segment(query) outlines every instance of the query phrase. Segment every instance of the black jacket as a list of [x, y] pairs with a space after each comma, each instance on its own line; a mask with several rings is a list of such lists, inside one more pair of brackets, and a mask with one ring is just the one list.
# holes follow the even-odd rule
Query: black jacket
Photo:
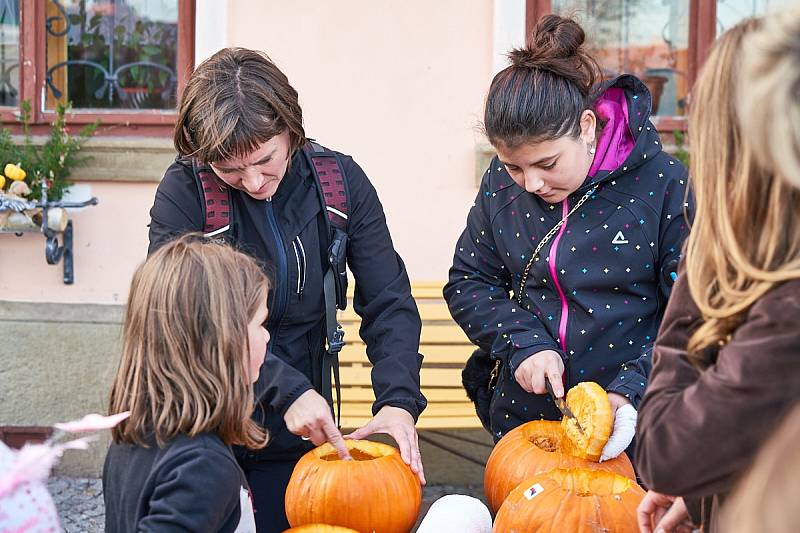
[[[324, 328], [325, 310], [323, 292], [324, 256], [329, 241], [315, 179], [305, 155], [297, 150], [286, 174], [271, 201], [259, 201], [237, 190], [232, 191], [232, 239], [245, 251], [262, 262], [270, 275], [273, 287], [270, 295], [268, 327], [271, 339], [256, 391], [263, 403], [254, 416], [270, 430], [271, 441], [265, 450], [251, 454], [251, 458], [279, 460], [296, 459], [312, 445], [287, 432], [282, 416], [289, 405], [301, 394], [311, 388], [312, 359], [321, 358], [324, 351]], [[360, 335], [367, 345], [367, 354], [373, 364], [372, 379], [376, 401], [373, 406], [373, 414], [386, 404], [404, 408], [416, 419], [425, 407], [426, 401], [420, 391], [419, 374], [422, 358], [418, 352], [421, 323], [404, 264], [394, 249], [381, 205], [374, 188], [361, 168], [348, 156], [337, 154], [345, 172], [350, 194], [347, 264], [355, 279], [354, 309], [362, 318]], [[177, 234], [202, 230], [204, 221], [200, 195], [189, 161], [178, 159], [168, 169], [157, 191], [151, 213], [149, 253]]]
[[[655, 128], [649, 120], [650, 96], [642, 82], [630, 75], [607, 81], [602, 93], [616, 87], [621, 103], [627, 104], [627, 121], [620, 126], [629, 129], [631, 150], [617, 168], [598, 171], [564, 202], [553, 206], [518, 186], [495, 157], [484, 176], [475, 203], [468, 216], [466, 229], [459, 240], [444, 295], [454, 318], [474, 344], [504, 362], [490, 407], [491, 431], [496, 439], [520, 424], [533, 419], [560, 420], [560, 414], [548, 396], [527, 394], [516, 382], [512, 374], [527, 357], [546, 348], [560, 353], [565, 363], [566, 388], [582, 381], [596, 381], [607, 389], [627, 396], [636, 407], [643, 395], [650, 366], [649, 354], [666, 304], [683, 241], [688, 231], [684, 218], [687, 170], [680, 162], [663, 151]], [[509, 294], [518, 292], [523, 271], [540, 239], [596, 184], [598, 188], [542, 249], [529, 274], [522, 308]]]
[[160, 449], [152, 439], [147, 448], [133, 445], [112, 443], [107, 454], [103, 471], [103, 492], [106, 516], [105, 531], [109, 533], [206, 531], [215, 532], [254, 531], [254, 518], [245, 476], [237, 464], [232, 451], [219, 437], [211, 433], [203, 433], [193, 438], [180, 435]]

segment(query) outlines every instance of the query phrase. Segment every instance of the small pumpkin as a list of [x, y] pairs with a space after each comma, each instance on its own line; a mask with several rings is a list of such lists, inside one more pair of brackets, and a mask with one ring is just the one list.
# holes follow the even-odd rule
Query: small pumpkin
[[310, 524], [285, 530], [284, 533], [360, 533], [349, 528], [324, 524]]
[[516, 487], [508, 496], [498, 512], [493, 529], [494, 533], [549, 531], [561, 531], [573, 533], [595, 533], [601, 531], [620, 533], [638, 533], [636, 509], [646, 493], [632, 479], [609, 472], [577, 468], [573, 469], [555, 469], [528, 479]]
[[7, 163], [4, 168], [4, 172], [5, 176], [14, 181], [19, 181], [24, 180], [26, 176], [26, 172], [18, 165]]
[[600, 463], [595, 463], [569, 454], [572, 445], [565, 435], [560, 422], [554, 421], [537, 420], [525, 423], [506, 434], [496, 445], [487, 462], [484, 478], [484, 488], [489, 506], [493, 513], [497, 512], [508, 494], [523, 480], [537, 474], [556, 468], [569, 468], [580, 467], [611, 471], [635, 480], [634, 469], [626, 454], [622, 454], [616, 458]]
[[[599, 461], [602, 451], [610, 436], [613, 426], [613, 415], [610, 402], [606, 391], [598, 384], [594, 382], [581, 382], [567, 391], [566, 402], [571, 412], [575, 415], [575, 419], [564, 417], [561, 422], [564, 433], [571, 444], [571, 449], [567, 451], [575, 456], [595, 462]], [[580, 425], [579, 429], [576, 420]]]
[[303, 456], [295, 467], [286, 490], [285, 503], [288, 521], [292, 527], [317, 523], [344, 526], [361, 532], [404, 533], [410, 531], [417, 519], [421, 503], [422, 491], [418, 478], [403, 461], [397, 449], [387, 444], [363, 440], [347, 440], [346, 445], [354, 461], [341, 461], [334, 448], [327, 443], [310, 451]]

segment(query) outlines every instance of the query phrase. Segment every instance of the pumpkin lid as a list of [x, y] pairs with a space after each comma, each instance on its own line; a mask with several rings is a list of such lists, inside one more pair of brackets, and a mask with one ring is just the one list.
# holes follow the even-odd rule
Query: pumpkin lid
[[566, 402], [570, 410], [574, 413], [580, 428], [573, 419], [565, 418], [560, 421], [568, 442], [563, 443], [567, 452], [573, 455], [596, 462], [600, 459], [601, 453], [611, 434], [613, 423], [613, 415], [607, 393], [600, 385], [594, 382], [581, 382], [569, 390], [566, 398]]

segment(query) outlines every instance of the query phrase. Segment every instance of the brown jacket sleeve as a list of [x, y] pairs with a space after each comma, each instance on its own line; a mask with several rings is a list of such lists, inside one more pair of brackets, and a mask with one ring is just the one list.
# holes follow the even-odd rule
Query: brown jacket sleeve
[[777, 426], [784, 414], [800, 397], [800, 281], [787, 282], [775, 288], [753, 305], [728, 344], [719, 351], [716, 363], [700, 373], [686, 360], [686, 348], [691, 326], [696, 323], [699, 313], [691, 298], [684, 275], [676, 282], [654, 350], [654, 366], [646, 394], [640, 408], [636, 452], [638, 470], [644, 482], [657, 492], [693, 498], [728, 492], [750, 463], [761, 444]]

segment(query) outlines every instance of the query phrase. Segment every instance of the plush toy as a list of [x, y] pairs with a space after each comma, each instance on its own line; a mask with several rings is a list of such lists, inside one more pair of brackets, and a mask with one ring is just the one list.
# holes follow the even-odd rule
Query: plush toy
[[128, 412], [106, 417], [94, 414], [72, 422], [56, 424], [54, 435], [43, 444], [26, 444], [19, 450], [12, 450], [0, 441], [0, 531], [12, 531], [17, 533], [62, 532], [54, 503], [46, 487], [46, 482], [52, 467], [66, 449], [86, 449], [95, 436], [84, 437], [61, 443], [55, 443], [67, 434], [91, 432], [111, 428], [129, 416]]

